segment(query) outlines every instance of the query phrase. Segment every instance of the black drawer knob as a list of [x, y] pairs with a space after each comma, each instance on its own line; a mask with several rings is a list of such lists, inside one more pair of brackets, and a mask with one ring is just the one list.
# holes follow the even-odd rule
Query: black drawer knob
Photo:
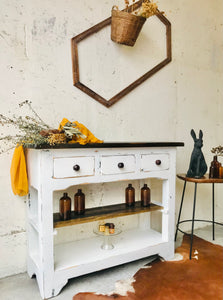
[[76, 164], [76, 165], [73, 166], [73, 170], [75, 171], [79, 171], [80, 170], [80, 166]]
[[155, 161], [156, 165], [161, 165], [161, 160], [157, 160]]
[[124, 168], [124, 164], [125, 163], [122, 162], [118, 163], [118, 168]]

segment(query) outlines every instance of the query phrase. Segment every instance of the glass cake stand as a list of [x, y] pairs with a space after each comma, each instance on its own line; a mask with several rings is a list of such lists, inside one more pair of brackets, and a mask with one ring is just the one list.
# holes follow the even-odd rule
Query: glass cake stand
[[116, 228], [114, 233], [112, 234], [108, 233], [110, 234], [105, 234], [105, 232], [101, 232], [97, 230], [99, 229], [94, 229], [93, 232], [97, 235], [103, 237], [103, 242], [101, 246], [101, 249], [106, 250], [110, 250], [114, 248], [114, 245], [113, 245], [111, 240], [113, 236], [115, 236], [121, 233], [121, 230]]

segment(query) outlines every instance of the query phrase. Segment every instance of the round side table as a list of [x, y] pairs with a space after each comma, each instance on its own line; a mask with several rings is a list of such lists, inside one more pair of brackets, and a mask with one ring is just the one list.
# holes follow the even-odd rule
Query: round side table
[[[201, 178], [197, 179], [198, 178], [192, 178], [186, 177], [186, 174], [177, 174], [178, 178], [184, 181], [184, 183], [181, 201], [178, 218], [176, 227], [175, 240], [176, 242], [178, 230], [179, 231], [185, 234], [189, 234], [179, 228], [179, 224], [187, 222], [192, 222], [192, 226], [190, 236], [190, 250], [189, 257], [191, 260], [193, 242], [194, 224], [194, 222], [198, 221], [199, 222], [207, 222], [212, 223], [212, 233], [213, 241], [215, 238], [215, 224], [217, 224], [223, 226], [223, 223], [216, 222], [215, 219], [215, 204], [214, 185], [217, 183], [223, 183], [223, 179], [213, 178], [209, 178], [208, 174], [207, 174]], [[195, 219], [196, 196], [197, 194], [197, 184], [201, 184], [204, 183], [212, 183], [212, 220], [207, 220]], [[195, 184], [194, 191], [194, 199], [193, 206], [192, 219], [186, 220], [180, 220], [182, 209], [184, 198], [185, 191], [187, 182], [191, 182]]]

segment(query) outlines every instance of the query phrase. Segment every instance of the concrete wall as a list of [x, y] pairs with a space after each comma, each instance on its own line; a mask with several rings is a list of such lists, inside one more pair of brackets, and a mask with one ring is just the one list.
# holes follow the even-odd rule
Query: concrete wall
[[[31, 101], [34, 109], [51, 127], [56, 128], [63, 117], [85, 124], [97, 137], [107, 141], [185, 141], [185, 147], [178, 150], [177, 159], [177, 172], [186, 172], [188, 167], [193, 144], [190, 134], [191, 127], [197, 132], [201, 128], [204, 133], [204, 145], [203, 150], [208, 166], [212, 159], [211, 148], [223, 143], [222, 139], [223, 125], [222, 118], [223, 114], [222, 89], [223, 71], [223, 34], [222, 1], [160, 0], [159, 7], [166, 15], [172, 24], [172, 37], [173, 61], [109, 109], [98, 103], [72, 85], [70, 39], [109, 16], [112, 4], [121, 4], [123, 1], [49, 0], [30, 1], [26, 0], [2, 0], [0, 4], [1, 12], [0, 25], [0, 51], [1, 83], [0, 96], [1, 114], [25, 114], [17, 105], [27, 99]], [[109, 28], [102, 31], [97, 38], [92, 37], [89, 44], [83, 42], [81, 56], [81, 78], [90, 85], [93, 77], [93, 86], [108, 97], [137, 76], [145, 71], [163, 55], [163, 38], [161, 26], [154, 19], [147, 21], [136, 46], [130, 49], [112, 43], [109, 38]], [[26, 271], [26, 265], [25, 198], [13, 196], [10, 186], [9, 171], [13, 150], [0, 155], [0, 201], [1, 205], [0, 216], [0, 277]], [[211, 186], [199, 186], [199, 195], [197, 207], [198, 217], [211, 217]], [[223, 188], [218, 185], [216, 197], [216, 217], [220, 222], [223, 205], [219, 195]], [[178, 213], [182, 184], [177, 179], [177, 189], [176, 210]], [[184, 217], [190, 217], [192, 201], [188, 199]], [[13, 134], [13, 129], [3, 127], [0, 132]], [[191, 188], [187, 196], [192, 195]], [[104, 77], [108, 73], [110, 77]]]

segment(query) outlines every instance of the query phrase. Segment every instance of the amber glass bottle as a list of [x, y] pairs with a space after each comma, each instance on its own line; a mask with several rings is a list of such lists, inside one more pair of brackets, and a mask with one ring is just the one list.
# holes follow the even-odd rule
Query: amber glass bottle
[[62, 197], [60, 199], [60, 216], [61, 220], [66, 220], [70, 219], [71, 215], [71, 199], [68, 195], [67, 193], [64, 193]]
[[114, 234], [115, 232], [115, 227], [114, 223], [110, 223], [109, 226], [109, 232], [110, 234]]
[[129, 206], [130, 207], [135, 205], [135, 190], [133, 186], [132, 188], [132, 184], [129, 184], [125, 191], [125, 198], [126, 206]]
[[220, 163], [219, 172], [219, 178], [223, 179], [223, 167]]
[[214, 160], [211, 163], [209, 174], [209, 178], [219, 178], [219, 171], [221, 164], [218, 162], [217, 157], [218, 156], [214, 156]]
[[148, 186], [146, 185], [148, 184], [144, 184], [144, 185], [141, 189], [141, 205], [145, 207], [150, 205], [150, 190]]
[[85, 195], [80, 188], [79, 190], [78, 188], [78, 192], [75, 194], [74, 199], [75, 213], [76, 213], [80, 215], [85, 213]]

